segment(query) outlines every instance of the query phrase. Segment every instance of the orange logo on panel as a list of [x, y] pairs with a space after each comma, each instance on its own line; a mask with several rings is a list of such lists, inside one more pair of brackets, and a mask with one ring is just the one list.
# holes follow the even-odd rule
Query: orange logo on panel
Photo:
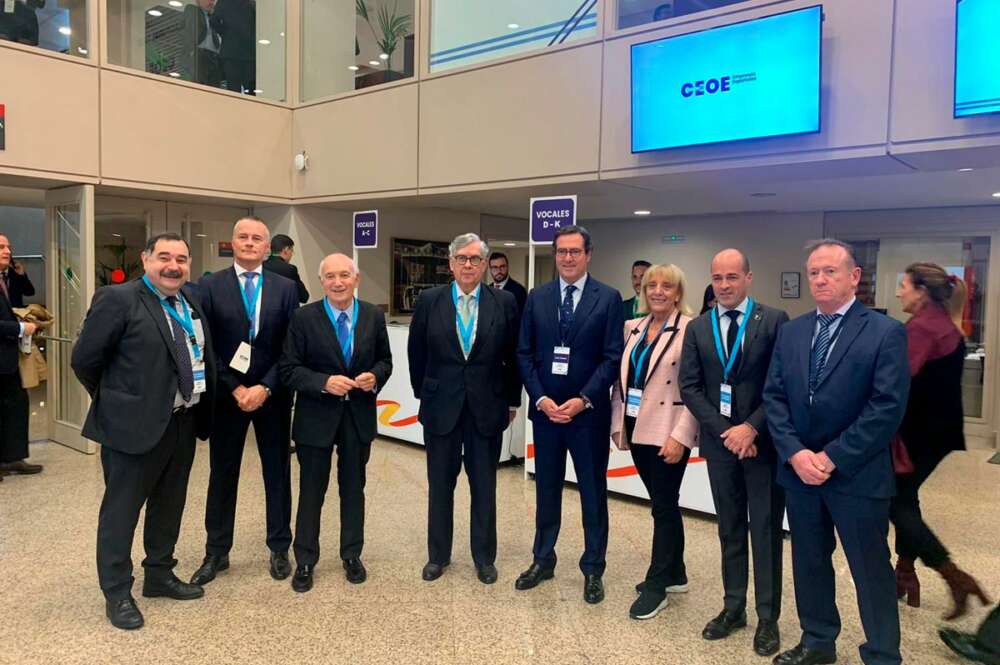
[[[609, 468], [607, 474], [607, 478], [621, 478], [638, 475], [637, 470], [635, 466], [623, 466], [625, 467]], [[534, 458], [534, 444], [526, 444], [526, 458]], [[704, 458], [691, 456], [688, 461], [688, 464], [692, 464], [704, 462]]]
[[400, 403], [390, 400], [377, 400], [376, 407], [385, 407], [380, 413], [378, 417], [379, 423], [385, 426], [398, 427], [406, 427], [414, 424], [418, 422], [418, 416], [414, 415], [396, 420], [391, 420], [401, 408]]

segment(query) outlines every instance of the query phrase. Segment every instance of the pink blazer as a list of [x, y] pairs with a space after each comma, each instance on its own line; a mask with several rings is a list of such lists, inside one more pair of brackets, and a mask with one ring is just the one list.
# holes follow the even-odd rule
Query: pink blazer
[[[698, 422], [681, 401], [678, 377], [685, 330], [691, 318], [681, 315], [678, 325], [680, 330], [666, 354], [657, 362], [664, 351], [671, 334], [665, 332], [647, 358], [647, 366], [656, 368], [647, 378], [631, 444], [641, 444], [661, 446], [671, 437], [689, 449], [696, 446], [699, 428]], [[625, 409], [623, 386], [627, 385], [630, 357], [632, 349], [637, 345], [650, 317], [646, 316], [626, 322], [624, 327], [625, 349], [620, 365], [620, 377], [613, 387], [612, 398], [612, 434], [619, 432], [625, 437], [624, 425]]]

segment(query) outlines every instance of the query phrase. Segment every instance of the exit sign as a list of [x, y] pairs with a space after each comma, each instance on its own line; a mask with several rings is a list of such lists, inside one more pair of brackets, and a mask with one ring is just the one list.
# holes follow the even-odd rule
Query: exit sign
[[0, 104], [0, 150], [5, 150], [5, 127], [6, 123], [5, 114], [5, 106], [2, 104]]
[[661, 237], [664, 244], [672, 244], [681, 243], [685, 241], [685, 236], [678, 234], [668, 234]]

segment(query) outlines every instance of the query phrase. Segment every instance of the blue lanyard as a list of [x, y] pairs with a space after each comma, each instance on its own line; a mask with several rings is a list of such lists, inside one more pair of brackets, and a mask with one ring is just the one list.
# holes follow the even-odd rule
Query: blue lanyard
[[[354, 298], [349, 336], [342, 348], [344, 355], [344, 360], [348, 362], [347, 354], [351, 353], [352, 349], [353, 341], [358, 315], [358, 300]], [[333, 327], [335, 334], [337, 333], [338, 326], [336, 313], [325, 296], [323, 300], [326, 313]]]
[[746, 327], [749, 321], [754, 306], [754, 302], [748, 298], [747, 310], [743, 316], [743, 320], [738, 329], [737, 336], [727, 362], [721, 340], [719, 320], [717, 307], [712, 309], [712, 327], [715, 345], [720, 362], [724, 366], [723, 383], [728, 382], [728, 377], [734, 365], [741, 348], [741, 344], [745, 334]]
[[[248, 299], [245, 288], [240, 288], [241, 296], [243, 300], [248, 319], [250, 335], [250, 341], [253, 341], [256, 332], [254, 324], [257, 302], [260, 296], [264, 279], [263, 269], [261, 269], [257, 276], [258, 278], [252, 299]], [[250, 271], [246, 271], [239, 277], [242, 277]]]
[[477, 317], [472, 315], [470, 306], [470, 321], [467, 327], [463, 324], [458, 308], [459, 299], [457, 283], [453, 283], [452, 295], [456, 311], [456, 321], [463, 350], [466, 355], [471, 354], [472, 337]]
[[[647, 356], [652, 348], [656, 346], [659, 341], [660, 337], [670, 326], [670, 320], [666, 321], [654, 340], [646, 345], [639, 357], [637, 362], [636, 353], [639, 345], [638, 341], [632, 349], [630, 359], [635, 369], [636, 382], [644, 384], [643, 374], [642, 371], [644, 367]], [[650, 321], [643, 331], [641, 340], [645, 340], [652, 321], [650, 317]], [[674, 326], [676, 327], [679, 320], [679, 311], [677, 317], [675, 317]]]
[[189, 341], [192, 346], [194, 358], [199, 361], [201, 357], [200, 348], [195, 335], [192, 316], [185, 299], [178, 294], [178, 298], [181, 303], [184, 314], [183, 318], [177, 313], [176, 309], [169, 304], [165, 298], [161, 297], [159, 293], [149, 280], [145, 274], [141, 279], [158, 300], [163, 308], [170, 317], [177, 321], [188, 336]]

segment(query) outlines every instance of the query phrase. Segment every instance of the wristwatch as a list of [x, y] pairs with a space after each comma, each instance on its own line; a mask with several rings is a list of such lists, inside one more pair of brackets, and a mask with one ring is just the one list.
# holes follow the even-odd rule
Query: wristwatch
[[263, 384], [261, 384], [264, 389], [265, 390], [268, 397], [269, 397], [273, 394], [272, 393], [271, 389], [267, 386]]
[[590, 399], [586, 396], [584, 395], [580, 395], [580, 397], [584, 404], [586, 410], [587, 409], [592, 409], [594, 408], [593, 404]]

